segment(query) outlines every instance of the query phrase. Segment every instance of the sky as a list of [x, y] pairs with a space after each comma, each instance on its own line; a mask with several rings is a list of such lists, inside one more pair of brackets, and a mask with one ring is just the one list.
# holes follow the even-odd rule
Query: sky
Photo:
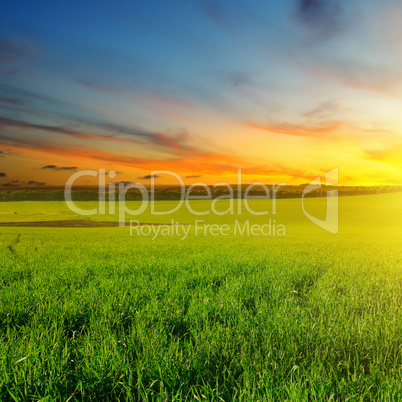
[[[399, 0], [252, 0], [154, 0], [108, 1], [0, 0], [0, 187], [64, 185], [71, 175], [81, 170], [104, 169], [117, 172], [115, 180], [148, 183], [152, 172], [162, 170], [177, 173], [187, 183], [234, 182], [239, 167], [245, 182], [301, 184], [338, 167], [340, 185], [402, 184], [402, 6]], [[167, 174], [157, 174], [156, 184], [173, 184], [177, 181]], [[82, 177], [80, 184], [95, 184], [95, 177]]]

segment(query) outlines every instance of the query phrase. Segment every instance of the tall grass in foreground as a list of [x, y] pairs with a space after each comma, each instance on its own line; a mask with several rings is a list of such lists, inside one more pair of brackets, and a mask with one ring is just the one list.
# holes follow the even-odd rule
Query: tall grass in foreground
[[370, 234], [331, 236], [295, 234], [282, 238], [234, 237], [191, 237], [183, 242], [173, 238], [158, 239], [153, 242], [148, 238], [130, 237], [125, 229], [75, 229], [7, 228], [0, 232], [0, 400], [243, 400], [400, 400], [402, 395], [402, 310], [402, 251], [399, 238], [390, 234], [375, 238]]

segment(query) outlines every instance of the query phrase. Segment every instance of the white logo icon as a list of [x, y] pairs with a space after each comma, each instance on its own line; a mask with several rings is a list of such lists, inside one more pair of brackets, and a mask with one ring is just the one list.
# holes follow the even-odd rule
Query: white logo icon
[[[324, 220], [319, 219], [309, 213], [305, 210], [304, 203], [304, 199], [305, 195], [314, 190], [321, 188], [321, 181], [320, 177], [317, 177], [307, 185], [303, 192], [302, 197], [302, 208], [305, 215], [309, 220], [319, 227], [333, 234], [337, 234], [338, 232], [339, 223], [338, 217], [339, 213], [338, 202], [338, 190], [327, 191], [326, 200], [326, 216]], [[335, 168], [325, 173], [325, 185], [331, 185], [339, 183], [339, 168]]]

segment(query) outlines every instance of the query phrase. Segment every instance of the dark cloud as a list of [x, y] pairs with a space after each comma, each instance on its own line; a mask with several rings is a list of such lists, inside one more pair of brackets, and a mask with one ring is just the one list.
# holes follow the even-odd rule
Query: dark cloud
[[9, 182], [1, 185], [4, 187], [12, 187], [31, 186], [44, 186], [48, 183], [43, 182], [40, 182], [32, 180], [27, 182], [18, 180], [12, 180]]
[[19, 71], [19, 69], [15, 68], [10, 69], [6, 69], [0, 68], [0, 75], [10, 76], [17, 75]]
[[[4, 157], [8, 155], [12, 155], [16, 153], [12, 151], [13, 150], [7, 149], [3, 151], [0, 151], [0, 157]], [[1, 139], [1, 135], [0, 137]]]
[[13, 39], [0, 38], [0, 62], [20, 62], [32, 58], [37, 52], [33, 47], [27, 46]]
[[137, 184], [136, 182], [128, 181], [121, 181], [117, 182], [111, 182], [112, 184], [116, 184], [120, 185], [121, 184], [125, 186], [127, 186], [129, 184]]
[[33, 92], [18, 88], [14, 86], [2, 83], [0, 83], [0, 89], [2, 93], [7, 95], [4, 97], [10, 98], [14, 98], [24, 103], [27, 101], [31, 102], [34, 101], [38, 101], [47, 102], [53, 105], [57, 103], [57, 104], [65, 106], [67, 103], [61, 101], [54, 98]]
[[1, 185], [4, 187], [20, 187], [23, 182], [21, 182], [18, 180], [13, 180], [9, 182]]
[[35, 129], [40, 130], [67, 135], [79, 138], [86, 139], [97, 138], [101, 136], [80, 132], [67, 128], [60, 126], [53, 126], [38, 124], [29, 123], [24, 121], [4, 118], [0, 118], [0, 128], [2, 125], [7, 126], [11, 126], [26, 129]]
[[30, 180], [27, 184], [29, 185], [38, 186], [44, 186], [48, 183], [44, 182], [39, 182], [31, 180], [31, 182]]
[[43, 166], [41, 169], [47, 170], [64, 171], [70, 171], [75, 170], [78, 168], [73, 166], [71, 167], [60, 166], [52, 165], [45, 165], [47, 166]]
[[195, 178], [199, 178], [203, 176], [201, 175], [189, 175], [187, 176], [184, 177], [188, 179]]
[[[55, 133], [85, 140], [97, 140], [131, 142], [135, 144], [144, 143], [148, 143], [172, 149], [173, 153], [180, 149], [187, 150], [190, 148], [185, 143], [189, 137], [185, 129], [169, 131], [165, 133], [143, 129], [144, 128], [133, 126], [128, 126], [105, 121], [97, 118], [79, 117], [71, 119], [71, 116], [66, 116], [54, 111], [53, 108], [56, 104], [58, 110], [66, 107], [70, 108], [75, 106], [59, 100], [29, 91], [22, 90], [11, 85], [4, 84], [0, 83], [0, 108], [4, 109], [32, 114], [40, 118], [45, 118], [48, 122], [50, 117], [59, 121], [65, 121], [61, 124], [53, 125], [33, 123], [19, 119], [3, 118], [0, 117], [0, 126], [16, 127], [22, 129], [28, 130], [32, 129]], [[234, 80], [241, 81], [239, 76]], [[51, 107], [51, 111], [45, 111]]]
[[5, 187], [20, 187], [20, 185], [18, 184], [14, 184], [10, 182], [8, 183], [3, 184], [0, 186]]
[[144, 138], [150, 137], [155, 138], [157, 137], [157, 133], [152, 132], [138, 128], [134, 128], [123, 125], [116, 124], [104, 122], [88, 122], [86, 123], [99, 128], [117, 134], [124, 134], [139, 137], [146, 137]]
[[[187, 132], [182, 130], [175, 134], [169, 135], [162, 133], [146, 131], [136, 128], [132, 128], [116, 124], [97, 122], [74, 122], [75, 125], [80, 125], [82, 124], [106, 131], [108, 132], [104, 134], [93, 134], [81, 129], [81, 131], [67, 127], [28, 123], [24, 121], [5, 118], [0, 118], [0, 128], [3, 126], [15, 127], [23, 129], [33, 129], [66, 135], [76, 138], [87, 140], [101, 140], [118, 141], [138, 143], [142, 143], [147, 142], [156, 145], [176, 150], [183, 149], [190, 149], [183, 144], [189, 137]], [[121, 137], [121, 135], [127, 135], [141, 138], [139, 139], [130, 139]]]
[[233, 32], [233, 12], [238, 3], [233, 0], [227, 6], [222, 2], [214, 0], [199, 0], [198, 2], [206, 17], [213, 23], [220, 28], [228, 32]]
[[226, 73], [225, 81], [228, 83], [230, 87], [236, 88], [241, 86], [244, 85], [250, 84], [252, 81], [250, 77], [247, 73], [239, 71], [231, 71]]
[[115, 171], [111, 170], [113, 171], [105, 171], [105, 175], [107, 175], [112, 172], [116, 175], [118, 175], [124, 173], [121, 171]]
[[115, 94], [119, 92], [119, 90], [114, 87], [110, 85], [105, 85], [103, 82], [102, 84], [98, 83], [85, 79], [79, 79], [75, 81], [81, 85], [85, 87], [100, 93], [105, 94]]
[[203, 2], [202, 1], [206, 15], [213, 21], [219, 25], [222, 25], [223, 19], [223, 13], [221, 7], [216, 3], [218, 2], [207, 0], [209, 1]]
[[343, 15], [342, 10], [343, 0], [297, 0], [297, 15], [299, 19], [318, 34], [324, 36], [329, 36], [338, 32], [343, 28], [343, 23], [342, 19]]
[[159, 178], [161, 176], [155, 175], [146, 175], [138, 178], [140, 179], [147, 180]]
[[[82, 131], [78, 131], [67, 127], [59, 126], [53, 126], [38, 124], [29, 123], [21, 120], [16, 120], [4, 118], [0, 118], [0, 126], [6, 126], [15, 127], [23, 129], [33, 129], [40, 130], [48, 132], [61, 134], [81, 139], [90, 140], [96, 140], [100, 139], [111, 140], [120, 140], [117, 138], [112, 135], [107, 136], [99, 134], [94, 134]], [[119, 139], [122, 141], [130, 141], [125, 139]], [[135, 139], [131, 141], [136, 142]]]
[[0, 103], [2, 103], [14, 105], [23, 105], [24, 103], [24, 101], [20, 99], [16, 98], [0, 98]]
[[0, 172], [0, 177], [6, 177], [7, 176], [6, 173], [2, 172]]

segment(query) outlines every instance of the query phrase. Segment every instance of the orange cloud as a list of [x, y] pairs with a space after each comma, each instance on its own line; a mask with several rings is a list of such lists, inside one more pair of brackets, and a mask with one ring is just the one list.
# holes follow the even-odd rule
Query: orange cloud
[[389, 164], [393, 166], [401, 165], [402, 147], [400, 146], [396, 146], [392, 148], [364, 150], [364, 152], [367, 158], [368, 159], [373, 161], [378, 162]]
[[[278, 166], [252, 165], [247, 158], [216, 152], [205, 152], [194, 149], [190, 149], [182, 155], [169, 158], [159, 159], [135, 157], [97, 150], [89, 150], [83, 147], [77, 148], [60, 147], [60, 146], [47, 140], [33, 139], [25, 139], [20, 141], [19, 150], [25, 154], [33, 156], [46, 155], [60, 155], [66, 160], [74, 160], [74, 166], [87, 165], [94, 166], [94, 161], [97, 167], [106, 167], [97, 163], [101, 162], [109, 166], [113, 164], [114, 169], [124, 167], [128, 167], [132, 170], [143, 170], [147, 171], [158, 170], [169, 170], [183, 175], [196, 173], [208, 176], [235, 176], [238, 168], [243, 168], [243, 175], [266, 176], [284, 176], [288, 177], [299, 176], [304, 173], [299, 170], [289, 169]], [[46, 164], [53, 162], [46, 157]], [[82, 160], [82, 163], [77, 163], [78, 159]]]
[[339, 122], [335, 121], [316, 126], [300, 125], [288, 123], [272, 124], [263, 125], [253, 124], [246, 124], [246, 127], [265, 131], [276, 134], [280, 134], [292, 136], [303, 137], [320, 137], [323, 135], [331, 135], [336, 132], [340, 130], [344, 125]]

